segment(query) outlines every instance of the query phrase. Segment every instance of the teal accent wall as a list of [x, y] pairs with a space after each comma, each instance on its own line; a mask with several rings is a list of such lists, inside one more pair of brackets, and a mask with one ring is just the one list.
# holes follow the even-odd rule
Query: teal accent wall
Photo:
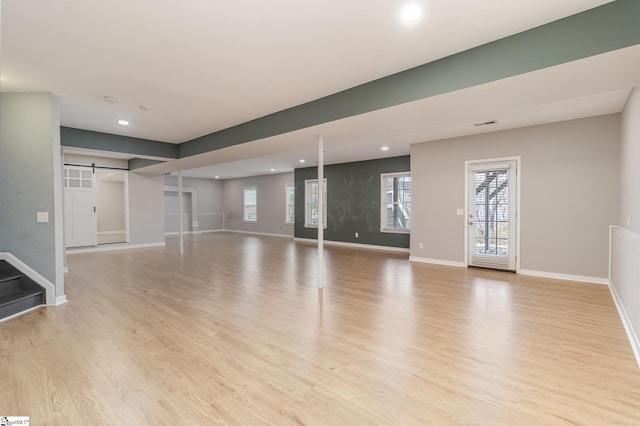
[[[402, 156], [389, 158], [331, 165], [324, 167], [324, 175], [327, 180], [327, 228], [324, 234], [325, 240], [404, 248], [409, 248], [409, 234], [387, 233], [380, 232], [381, 173], [410, 172], [410, 156]], [[304, 168], [294, 170], [295, 194], [295, 220], [294, 237], [317, 239], [317, 228], [304, 228], [305, 216], [305, 179], [317, 179], [317, 168]], [[355, 239], [355, 232], [360, 236]]]

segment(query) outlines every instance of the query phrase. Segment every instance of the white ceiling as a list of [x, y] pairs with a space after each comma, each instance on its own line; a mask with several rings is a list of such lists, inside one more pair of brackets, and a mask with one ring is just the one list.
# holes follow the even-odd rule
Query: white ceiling
[[[61, 96], [61, 125], [97, 131], [178, 143], [287, 108], [550, 22], [608, 2], [604, 0], [422, 0], [427, 15], [414, 26], [401, 25], [395, 17], [404, 0], [363, 0], [308, 2], [289, 0], [226, 2], [203, 0], [156, 0], [81, 2], [74, 0], [2, 0], [1, 65], [3, 91], [50, 91]], [[326, 135], [328, 163], [407, 154], [410, 143], [620, 111], [632, 86], [640, 84], [639, 50], [631, 48], [592, 58], [315, 127], [157, 166], [156, 171], [175, 171], [179, 162], [185, 170], [217, 163], [212, 169], [188, 171], [185, 175], [234, 177], [292, 170], [303, 157], [312, 166], [316, 133]], [[469, 123], [498, 119], [498, 125], [476, 128]], [[118, 118], [128, 118], [133, 124], [124, 130], [115, 123]], [[117, 97], [118, 103], [105, 103], [104, 96]], [[391, 147], [387, 153], [379, 151], [382, 144]], [[148, 105], [151, 111], [141, 111], [140, 105]]]

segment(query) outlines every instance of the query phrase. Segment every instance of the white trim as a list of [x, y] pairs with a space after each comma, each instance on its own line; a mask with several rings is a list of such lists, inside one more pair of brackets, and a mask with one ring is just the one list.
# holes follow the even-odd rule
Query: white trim
[[[386, 246], [374, 245], [357, 243], [343, 242], [338, 241], [324, 240], [324, 245], [329, 245], [346, 247], [372, 250], [394, 252], [408, 253], [411, 251], [407, 248], [394, 247]], [[318, 241], [316, 239], [300, 238], [293, 238], [294, 242], [298, 242], [314, 244]]]
[[120, 230], [118, 231], [99, 231], [97, 234], [98, 236], [105, 235], [125, 234], [126, 234], [126, 230]]
[[[249, 186], [243, 186], [243, 193], [242, 191], [243, 199], [243, 222], [248, 223], [257, 223], [257, 203], [258, 205], [257, 196], [257, 185], [251, 185]], [[253, 189], [255, 194], [255, 204], [246, 204], [246, 191], [252, 189]], [[255, 207], [255, 219], [251, 220], [247, 218], [247, 207]]]
[[66, 295], [61, 295], [63, 296], [57, 296], [55, 300], [55, 306], [59, 306], [60, 305], [68, 302], [68, 300], [66, 297]]
[[[30, 278], [45, 289], [46, 295], [46, 304], [49, 306], [56, 306], [56, 299], [55, 294], [56, 290], [55, 285], [45, 278], [40, 274], [12, 254], [7, 252], [0, 252], [0, 260], [4, 260], [16, 268], [22, 273]], [[61, 275], [64, 277], [63, 267], [60, 267]]]
[[[64, 199], [64, 183], [63, 174], [64, 166], [59, 125], [60, 127], [60, 103], [58, 95], [52, 95], [52, 118], [53, 148], [52, 152], [53, 170], [53, 192], [54, 204], [53, 208], [54, 218], [53, 228], [54, 232], [54, 282], [52, 283], [45, 279], [45, 282], [53, 286], [53, 291], [51, 295], [48, 286], [42, 286], [47, 289], [46, 296], [46, 300], [47, 304], [54, 303], [53, 298], [57, 290], [64, 295], [64, 268], [66, 267], [65, 248], [65, 233], [64, 224], [65, 220]], [[33, 271], [30, 267], [29, 270]]]
[[[379, 231], [383, 233], [389, 233], [410, 234], [410, 228], [387, 228], [382, 225], [387, 223], [386, 199], [386, 195], [385, 178], [392, 177], [407, 176], [411, 178], [411, 171], [406, 171], [402, 172], [382, 173], [380, 175], [380, 227]], [[409, 217], [410, 222], [412, 217]], [[411, 206], [411, 201], [409, 203]]]
[[[188, 231], [184, 231], [184, 234], [201, 234], [208, 233], [225, 232], [225, 230], [223, 229], [216, 229], [212, 230], [206, 230]], [[179, 235], [179, 232], [165, 232], [164, 235], [167, 236], [172, 236]]]
[[468, 223], [469, 213], [469, 171], [473, 164], [480, 163], [492, 163], [486, 166], [494, 166], [498, 163], [502, 163], [512, 161], [516, 161], [516, 166], [515, 170], [516, 174], [516, 238], [515, 269], [516, 273], [521, 273], [521, 224], [520, 220], [521, 212], [521, 200], [522, 196], [521, 187], [521, 179], [522, 171], [521, 156], [513, 156], [511, 157], [506, 157], [476, 160], [469, 160], [465, 161], [465, 178], [464, 201], [464, 214], [463, 218], [464, 234], [464, 266], [469, 266], [469, 227]]
[[569, 281], [580, 282], [592, 284], [606, 285], [610, 284], [608, 278], [604, 278], [587, 276], [549, 272], [523, 269], [520, 269], [518, 272], [520, 275], [554, 279]]
[[156, 247], [165, 247], [167, 243], [163, 242], [157, 243], [131, 244], [126, 243], [122, 244], [112, 244], [97, 246], [98, 247], [78, 248], [79, 249], [73, 248], [67, 249], [67, 254], [70, 255], [72, 254], [89, 253], [109, 251], [123, 250], [134, 249]]
[[[308, 190], [309, 184], [314, 182], [318, 182], [318, 186], [319, 196], [323, 196], [323, 201], [322, 205], [323, 211], [323, 220], [322, 218], [323, 225], [323, 229], [327, 229], [328, 215], [328, 185], [327, 178], [323, 176], [323, 186], [321, 195], [320, 193], [320, 187], [318, 178], [312, 179], [308, 179], [304, 180], [304, 222], [303, 227], [311, 229], [317, 229], [318, 225], [309, 222], [310, 216], [310, 210], [308, 207], [310, 206], [309, 199], [310, 194]], [[327, 212], [327, 221], [324, 220], [324, 213], [325, 209]], [[327, 195], [327, 202], [324, 202], [325, 192]]]
[[285, 220], [284, 225], [293, 225], [296, 223], [294, 222], [289, 222], [288, 219], [288, 209], [289, 205], [288, 201], [288, 192], [287, 190], [289, 186], [293, 187], [294, 193], [294, 221], [295, 219], [295, 183], [285, 183]]
[[627, 335], [635, 357], [639, 367], [640, 365], [640, 340], [635, 332], [634, 328], [627, 314], [623, 304], [612, 282], [609, 282], [608, 286]]
[[454, 267], [458, 267], [463, 268], [467, 267], [466, 263], [464, 262], [453, 261], [437, 259], [418, 257], [414, 256], [410, 256], [409, 261], [413, 262], [433, 264], [436, 265]]
[[240, 230], [236, 230], [226, 229], [222, 231], [225, 232], [244, 234], [250, 234], [254, 235], [271, 236], [276, 237], [293, 238], [293, 236], [288, 234], [267, 233], [261, 232], [246, 231]]
[[6, 321], [17, 317], [40, 308], [46, 307], [46, 305], [38, 305], [23, 311], [16, 313], [4, 318], [0, 319], [0, 323], [4, 322]]

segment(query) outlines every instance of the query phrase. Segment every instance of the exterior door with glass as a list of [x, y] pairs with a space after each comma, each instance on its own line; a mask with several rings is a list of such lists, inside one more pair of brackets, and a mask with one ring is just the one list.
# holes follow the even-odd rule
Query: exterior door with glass
[[468, 165], [468, 221], [468, 266], [473, 266], [505, 270], [516, 270], [516, 219], [517, 197], [516, 190], [517, 164], [516, 160], [494, 162], [475, 162]]

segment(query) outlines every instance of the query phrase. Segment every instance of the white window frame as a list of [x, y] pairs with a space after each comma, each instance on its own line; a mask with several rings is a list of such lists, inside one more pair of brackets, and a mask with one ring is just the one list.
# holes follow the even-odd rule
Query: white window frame
[[[294, 225], [295, 221], [295, 183], [286, 183], [285, 186], [285, 225]], [[294, 200], [293, 204], [290, 204], [290, 190], [293, 190], [293, 200]], [[290, 209], [293, 210], [293, 220], [290, 220]]]
[[[243, 222], [256, 223], [257, 221], [257, 186], [248, 186], [243, 188]], [[251, 190], [251, 189], [255, 191], [255, 204], [247, 204], [246, 199], [246, 194], [247, 190]], [[255, 220], [248, 219], [247, 207], [255, 207]]]
[[[305, 228], [318, 228], [317, 224], [312, 223], [311, 214], [312, 210], [311, 195], [310, 186], [314, 183], [318, 184], [318, 179], [309, 179], [305, 181]], [[323, 190], [324, 199], [323, 208], [324, 214], [323, 229], [327, 229], [327, 180], [325, 177], [323, 180], [324, 185]]]
[[[411, 177], [411, 173], [409, 171], [405, 172], [385, 173], [381, 174], [381, 185], [380, 189], [381, 197], [380, 210], [380, 232], [389, 233], [393, 233], [410, 234], [410, 224], [408, 228], [390, 228], [386, 227], [387, 221], [387, 215], [386, 184], [385, 179], [392, 177], [397, 177], [406, 176]], [[411, 221], [411, 216], [409, 216], [409, 221]]]

